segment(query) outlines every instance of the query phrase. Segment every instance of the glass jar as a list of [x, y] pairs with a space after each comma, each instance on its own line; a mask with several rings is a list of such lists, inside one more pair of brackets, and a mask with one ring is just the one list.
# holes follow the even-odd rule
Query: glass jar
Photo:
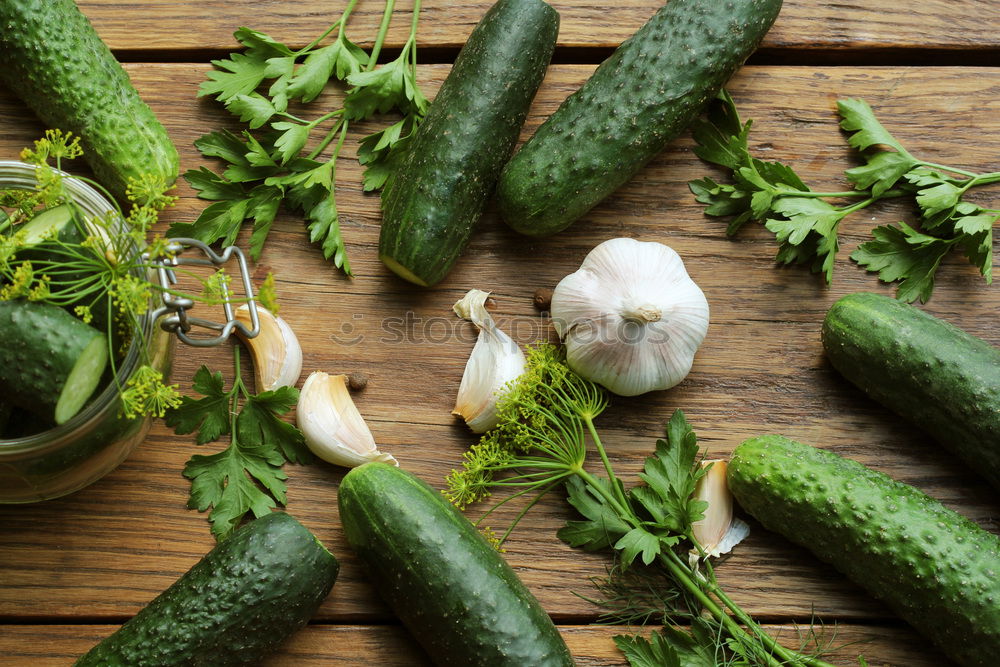
[[[13, 439], [0, 439], [0, 503], [28, 503], [59, 497], [80, 489], [99, 479], [118, 466], [146, 436], [152, 421], [150, 417], [126, 418], [122, 412], [116, 382], [110, 383], [76, 415], [64, 424], [34, 435]], [[118, 366], [118, 383], [126, 383], [145, 356], [152, 367], [169, 377], [175, 338], [152, 321], [152, 309], [142, 321], [143, 335], [135, 336], [123, 360]], [[91, 217], [102, 217], [116, 209], [100, 193], [82, 181], [64, 175], [64, 185], [75, 201]], [[0, 189], [33, 189], [36, 184], [33, 165], [12, 161], [0, 161]], [[141, 354], [144, 345], [149, 355]]]

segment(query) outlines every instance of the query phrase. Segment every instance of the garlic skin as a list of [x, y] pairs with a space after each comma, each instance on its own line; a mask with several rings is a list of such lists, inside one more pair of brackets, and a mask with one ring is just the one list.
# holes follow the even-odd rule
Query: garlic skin
[[371, 461], [387, 462], [399, 466], [394, 456], [378, 451], [373, 436], [349, 394], [346, 375], [332, 375], [322, 372], [312, 372], [301, 389], [296, 411], [297, 426], [302, 432], [308, 448], [319, 458], [333, 464], [352, 468]]
[[[692, 523], [692, 535], [709, 557], [717, 557], [730, 551], [749, 534], [749, 527], [745, 522], [733, 516], [733, 498], [726, 481], [727, 462], [720, 460], [706, 460], [701, 462], [702, 469], [711, 465], [705, 475], [698, 481], [693, 498], [709, 502], [703, 519]], [[701, 555], [694, 552], [695, 557]]]
[[[250, 350], [253, 362], [257, 391], [269, 391], [285, 386], [295, 386], [301, 374], [303, 358], [301, 347], [294, 332], [286, 322], [258, 304], [257, 309], [260, 326], [260, 333], [255, 338], [240, 337]], [[245, 304], [236, 309], [235, 318], [249, 327], [251, 323], [249, 307]]]
[[499, 421], [496, 410], [498, 392], [508, 383], [520, 376], [524, 371], [526, 364], [525, 355], [516, 343], [506, 334], [498, 329], [485, 307], [489, 293], [473, 288], [452, 308], [458, 316], [474, 323], [480, 330], [476, 343], [466, 365], [458, 392], [453, 414], [462, 417], [474, 433], [483, 433], [495, 427]]
[[553, 293], [551, 315], [556, 331], [566, 347], [568, 365], [578, 374], [621, 396], [632, 396], [673, 387], [686, 377], [692, 366], [695, 353], [705, 338], [709, 322], [709, 306], [704, 294], [689, 276], [679, 255], [672, 248], [657, 242], [642, 242], [629, 238], [616, 238], [601, 243], [588, 254], [579, 270], [562, 279]]

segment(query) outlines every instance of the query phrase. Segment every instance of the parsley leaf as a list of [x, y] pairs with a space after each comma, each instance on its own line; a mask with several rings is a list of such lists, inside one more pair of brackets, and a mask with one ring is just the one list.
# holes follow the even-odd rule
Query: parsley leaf
[[210, 61], [220, 70], [214, 70], [208, 73], [209, 80], [202, 83], [199, 89], [199, 96], [215, 95], [217, 100], [226, 102], [235, 98], [240, 95], [245, 95], [254, 91], [264, 79], [267, 67], [266, 61], [257, 56], [246, 53], [232, 53], [228, 59]]
[[[626, 658], [630, 667], [685, 667], [675, 651], [655, 629], [651, 634], [648, 641], [640, 635], [618, 635], [613, 638], [616, 645]], [[714, 662], [707, 664], [714, 666]]]
[[340, 219], [335, 200], [329, 191], [320, 185], [309, 185], [298, 183], [289, 188], [288, 195], [297, 208], [305, 212], [310, 241], [319, 244], [326, 259], [332, 259], [335, 266], [343, 269], [349, 276], [351, 273], [350, 264], [346, 254], [346, 248], [340, 232]]
[[920, 188], [917, 192], [915, 199], [925, 221], [924, 226], [928, 228], [934, 227], [951, 217], [959, 203], [964, 190], [955, 184], [951, 179], [946, 177], [936, 170], [919, 167], [906, 174], [907, 181]]
[[691, 498], [698, 480], [707, 472], [696, 464], [699, 452], [696, 437], [681, 411], [676, 411], [668, 422], [667, 431], [668, 438], [657, 440], [655, 454], [646, 459], [640, 478], [646, 485], [635, 488], [631, 495], [649, 514], [657, 526], [675, 534], [688, 534], [692, 523], [702, 518], [707, 503]]
[[717, 97], [722, 103], [713, 105], [708, 110], [706, 120], [697, 120], [692, 127], [692, 134], [697, 144], [692, 151], [702, 160], [735, 170], [748, 166], [750, 157], [748, 145], [748, 137], [753, 121], [749, 119], [744, 125], [740, 119], [733, 100], [728, 91], [722, 89]]
[[266, 184], [257, 185], [249, 192], [247, 210], [253, 220], [253, 224], [249, 247], [249, 254], [255, 261], [259, 260], [265, 241], [277, 214], [281, 201], [281, 189]]
[[370, 191], [382, 189], [390, 182], [392, 176], [400, 166], [407, 152], [411, 140], [420, 122], [420, 117], [411, 114], [390, 126], [363, 139], [358, 151], [358, 160], [365, 168], [363, 179], [363, 191]]
[[368, 54], [358, 46], [343, 36], [342, 31], [337, 41], [330, 45], [319, 49], [309, 54], [301, 65], [295, 72], [288, 86], [287, 93], [290, 99], [300, 99], [307, 104], [317, 98], [324, 88], [328, 80], [333, 76], [341, 82], [351, 75], [359, 73], [368, 62]]
[[626, 567], [632, 564], [636, 557], [641, 554], [643, 564], [648, 565], [653, 562], [656, 557], [661, 551], [661, 538], [642, 527], [637, 527], [632, 529], [614, 544], [614, 549], [621, 551], [622, 564]]
[[777, 260], [783, 263], [810, 263], [814, 271], [822, 271], [828, 282], [832, 276], [833, 258], [838, 248], [835, 238], [837, 225], [842, 217], [836, 209], [817, 198], [790, 167], [779, 162], [766, 162], [750, 156], [748, 139], [752, 121], [742, 122], [729, 93], [723, 90], [707, 113], [707, 118], [694, 124], [693, 135], [697, 144], [693, 151], [703, 160], [731, 169], [735, 184], [721, 184], [710, 178], [694, 180], [688, 184], [697, 201], [706, 205], [705, 214], [712, 216], [735, 216], [727, 227], [727, 235], [734, 235], [747, 221], [758, 220], [776, 234], [779, 245]]
[[210, 61], [218, 69], [208, 72], [208, 80], [202, 83], [198, 91], [199, 96], [215, 95], [217, 100], [226, 103], [240, 95], [250, 95], [263, 81], [267, 75], [269, 59], [283, 55], [287, 56], [292, 54], [288, 47], [265, 34], [242, 26], [234, 33], [234, 37], [248, 49], [244, 52], [230, 54], [229, 58]]
[[871, 190], [872, 197], [880, 197], [893, 186], [917, 164], [910, 156], [897, 152], [879, 151], [867, 157], [866, 164], [846, 170], [844, 176], [860, 190]]
[[872, 109], [863, 99], [839, 99], [837, 104], [839, 113], [842, 119], [840, 125], [843, 130], [853, 133], [848, 138], [849, 145], [861, 151], [880, 145], [891, 147], [904, 156], [909, 156], [908, 152], [876, 118]]
[[194, 141], [194, 146], [206, 157], [218, 157], [231, 164], [247, 164], [245, 142], [227, 129], [206, 134]]
[[[717, 658], [717, 640], [712, 630], [701, 619], [693, 619], [690, 633], [667, 625], [658, 631], [651, 632], [649, 640], [637, 635], [633, 636], [619, 635], [614, 637], [615, 644], [625, 655], [631, 667], [715, 667], [720, 664]], [[727, 661], [726, 664], [735, 667], [739, 664]]]
[[743, 225], [752, 219], [753, 213], [751, 206], [751, 194], [732, 185], [716, 183], [713, 179], [707, 177], [688, 182], [689, 189], [696, 197], [697, 201], [706, 205], [705, 214], [712, 216], [735, 216], [728, 224], [726, 232], [729, 236], [735, 235]]
[[286, 163], [299, 153], [304, 147], [312, 128], [308, 125], [292, 122], [282, 121], [271, 123], [271, 127], [281, 133], [274, 142], [277, 155], [280, 155], [282, 164]]
[[[697, 201], [705, 205], [706, 216], [732, 216], [726, 234], [733, 235], [748, 221], [758, 221], [775, 234], [779, 246], [776, 261], [786, 264], [805, 264], [831, 282], [836, 253], [839, 249], [838, 228], [846, 216], [889, 197], [912, 196], [920, 212], [919, 229], [905, 224], [876, 227], [872, 240], [862, 243], [850, 258], [886, 282], [898, 282], [897, 297], [905, 301], [928, 300], [933, 290], [934, 278], [944, 256], [954, 248], [960, 248], [989, 284], [992, 278], [992, 227], [1000, 217], [1000, 210], [983, 209], [962, 199], [970, 188], [1000, 181], [1000, 172], [980, 174], [923, 161], [909, 152], [876, 117], [870, 106], [863, 99], [838, 100], [841, 128], [847, 132], [847, 144], [859, 151], [865, 162], [844, 172], [855, 191], [814, 193], [786, 164], [761, 162], [749, 154], [750, 120], [742, 124], [730, 96], [723, 91], [704, 119], [694, 124], [695, 153], [706, 161], [732, 170], [733, 184], [720, 183], [708, 177], [692, 181], [688, 184]], [[855, 204], [837, 205], [829, 200], [856, 198]]]
[[241, 447], [232, 444], [223, 451], [212, 455], [193, 455], [186, 465], [183, 472], [184, 476], [192, 480], [188, 507], [203, 512], [210, 509], [211, 532], [218, 540], [222, 540], [234, 531], [249, 511], [259, 518], [275, 507], [277, 502], [284, 503], [286, 490], [284, 481], [287, 477], [280, 467], [284, 461], [279, 454], [268, 448]]
[[[827, 283], [831, 282], [835, 256], [838, 249], [837, 229], [846, 212], [821, 199], [796, 197], [786, 197], [772, 203], [772, 210], [784, 217], [768, 219], [765, 223], [766, 228], [775, 233], [779, 246], [778, 261], [785, 263], [810, 263], [813, 271], [823, 273]], [[809, 248], [809, 252], [801, 254], [789, 246]]]
[[920, 233], [901, 221], [898, 227], [889, 225], [875, 228], [872, 233], [875, 240], [864, 242], [850, 257], [868, 271], [877, 271], [881, 280], [885, 282], [900, 282], [896, 297], [905, 302], [919, 300], [924, 303], [930, 298], [934, 284], [934, 274], [946, 253], [950, 250], [952, 242]]
[[347, 82], [354, 87], [349, 90], [344, 102], [348, 117], [355, 120], [368, 118], [377, 112], [384, 113], [394, 109], [399, 109], [406, 113], [411, 111], [421, 115], [427, 110], [428, 102], [416, 84], [411, 60], [413, 44], [408, 42], [396, 59], [377, 69], [358, 72], [347, 76]]
[[238, 116], [241, 121], [248, 123], [251, 130], [261, 127], [276, 114], [277, 110], [272, 102], [258, 93], [250, 94], [240, 94], [231, 98], [226, 105], [227, 110]]
[[194, 376], [193, 389], [204, 396], [199, 400], [184, 395], [179, 406], [169, 411], [165, 419], [167, 425], [174, 428], [176, 434], [183, 435], [197, 431], [196, 442], [200, 446], [230, 432], [229, 408], [229, 396], [224, 390], [224, 383], [221, 372], [212, 373], [206, 366], [201, 366]]
[[610, 547], [621, 539], [631, 528], [605, 501], [606, 495], [610, 493], [611, 487], [606, 479], [594, 478], [604, 494], [590, 485], [573, 476], [566, 484], [567, 492], [567, 501], [587, 520], [569, 520], [557, 533], [558, 538], [575, 548], [581, 548], [587, 551], [595, 551]]
[[[174, 223], [167, 235], [192, 237], [208, 243], [232, 244], [245, 222], [252, 221], [250, 256], [258, 261], [280, 207], [304, 215], [310, 240], [320, 246], [324, 256], [351, 276], [335, 198], [335, 169], [351, 122], [394, 110], [403, 113], [403, 119], [362, 140], [359, 157], [365, 167], [364, 190], [383, 188], [398, 165], [410, 137], [429, 105], [416, 82], [416, 41], [417, 15], [412, 16], [410, 36], [397, 58], [377, 69], [377, 60], [347, 38], [344, 29], [355, 3], [349, 3], [340, 19], [306, 47], [295, 51], [264, 33], [241, 27], [234, 35], [247, 50], [213, 62], [216, 68], [202, 85], [198, 95], [213, 95], [249, 128], [240, 136], [225, 130], [204, 135], [194, 143], [204, 156], [219, 158], [225, 163], [220, 174], [203, 167], [184, 174], [200, 198], [212, 201], [193, 223]], [[349, 85], [343, 106], [307, 120], [288, 113], [289, 100], [301, 100], [305, 106], [317, 100], [331, 79]], [[383, 21], [372, 47], [372, 55], [380, 52], [390, 23]], [[331, 33], [336, 35], [331, 44], [321, 44]], [[317, 141], [313, 133], [323, 130], [326, 134]]]
[[276, 446], [284, 459], [294, 463], [306, 463], [312, 460], [305, 444], [303, 434], [292, 424], [281, 419], [298, 401], [299, 393], [297, 389], [288, 386], [254, 395], [247, 395], [242, 409], [237, 418], [237, 426], [243, 443], [253, 448]]
[[168, 236], [173, 237], [189, 237], [210, 244], [222, 239], [223, 245], [230, 245], [234, 243], [242, 222], [247, 216], [249, 200], [245, 198], [225, 200], [215, 202], [204, 209], [194, 223], [185, 223], [181, 222], [173, 223], [168, 230]]
[[992, 283], [993, 237], [992, 229], [995, 224], [1000, 221], [1000, 211], [985, 212], [977, 207], [977, 212], [959, 217], [955, 219], [955, 229], [961, 236], [960, 244], [966, 256], [973, 265], [977, 267], [988, 285]]
[[638, 525], [632, 524], [607, 499], [615, 494], [614, 486], [604, 478], [590, 477], [586, 482], [574, 477], [566, 481], [567, 500], [586, 520], [569, 520], [558, 532], [558, 537], [572, 546], [590, 551], [611, 547], [621, 552], [622, 563], [627, 566], [640, 556], [644, 564], [649, 565], [663, 550], [679, 543], [681, 537], [690, 533], [692, 523], [702, 517], [707, 503], [691, 498], [697, 482], [707, 471], [696, 464], [699, 451], [695, 434], [688, 424], [682, 412], [676, 411], [667, 425], [667, 440], [658, 440], [655, 454], [646, 459], [640, 478], [645, 485], [633, 488], [626, 498], [630, 508], [634, 508], [650, 519]]
[[279, 503], [286, 503], [286, 473], [281, 469], [285, 462], [308, 463], [311, 459], [300, 430], [282, 418], [298, 401], [298, 390], [288, 386], [254, 395], [247, 390], [240, 375], [239, 347], [234, 350], [235, 380], [227, 392], [221, 373], [203, 366], [195, 373], [193, 387], [203, 398], [183, 397], [179, 406], [166, 412], [165, 422], [179, 434], [196, 433], [195, 442], [201, 446], [229, 434], [229, 442], [224, 450], [208, 455], [193, 455], [185, 466], [183, 474], [191, 480], [191, 491], [188, 506], [203, 512], [210, 509], [211, 530], [217, 539], [223, 539], [236, 529], [247, 512], [260, 518]]
[[188, 170], [183, 176], [191, 187], [197, 191], [200, 198], [214, 201], [240, 199], [244, 193], [243, 189], [239, 184], [233, 183], [203, 167], [196, 170]]

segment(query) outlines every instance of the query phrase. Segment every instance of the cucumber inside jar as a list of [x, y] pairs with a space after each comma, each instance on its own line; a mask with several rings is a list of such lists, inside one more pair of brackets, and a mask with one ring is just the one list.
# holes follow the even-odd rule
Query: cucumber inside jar
[[57, 425], [62, 424], [77, 414], [88, 401], [100, 384], [108, 363], [108, 340], [104, 333], [78, 319], [58, 306], [49, 303], [19, 299], [11, 301], [0, 301], [0, 338], [6, 342], [0, 349], [0, 400], [29, 411]]
[[[25, 437], [71, 420], [112, 380], [113, 370], [124, 355], [113, 355], [114, 350], [126, 348], [132, 325], [110, 309], [106, 275], [110, 266], [105, 247], [110, 237], [98, 228], [111, 225], [113, 205], [107, 204], [108, 213], [87, 210], [67, 196], [64, 202], [46, 206], [40, 190], [17, 187], [0, 189], [0, 203], [9, 206], [4, 212], [4, 233], [0, 254], [0, 338], [6, 342], [0, 350], [0, 400], [18, 411], [16, 418], [10, 419], [0, 432], [0, 438]], [[100, 223], [87, 222], [99, 217]]]
[[[0, 161], [0, 357], [0, 503], [36, 502], [65, 495], [88, 485], [119, 465], [144, 438], [154, 414], [177, 394], [167, 383], [174, 338], [154, 325], [151, 317], [155, 292], [149, 280], [144, 237], [159, 208], [136, 202], [127, 217], [98, 184], [62, 172], [57, 160], [52, 166], [43, 159], [34, 162]], [[51, 130], [40, 143], [65, 155], [69, 139]], [[147, 202], [155, 189], [138, 182]]]

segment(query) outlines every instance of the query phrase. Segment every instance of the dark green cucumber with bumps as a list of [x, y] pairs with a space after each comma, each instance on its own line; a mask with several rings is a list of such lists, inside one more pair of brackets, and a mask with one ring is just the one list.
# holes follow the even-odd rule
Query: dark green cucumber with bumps
[[81, 215], [74, 208], [72, 204], [62, 204], [57, 206], [42, 210], [21, 226], [20, 230], [23, 234], [23, 246], [33, 249], [52, 240], [67, 244], [80, 244], [86, 237], [87, 230]]
[[760, 43], [780, 12], [781, 0], [671, 0], [600, 65], [588, 81], [555, 111], [504, 168], [497, 191], [502, 219], [516, 231], [532, 236], [544, 236], [560, 232], [634, 176], [639, 170], [690, 124]]
[[100, 384], [108, 359], [108, 344], [104, 334], [74, 317], [60, 307], [51, 304], [21, 300], [0, 301], [0, 369], [0, 398], [60, 425], [78, 413]]
[[1000, 539], [913, 487], [894, 480], [855, 461], [779, 436], [764, 436], [748, 440], [736, 448], [727, 469], [728, 484], [737, 502], [764, 526], [811, 550], [816, 556], [828, 562], [879, 599], [938, 646], [956, 662], [967, 667], [995, 666], [1000, 650]]
[[382, 195], [383, 220], [380, 237], [380, 258], [390, 269], [408, 281], [425, 286], [432, 285], [444, 278], [466, 245], [494, 190], [504, 163], [509, 159], [530, 105], [551, 58], [558, 31], [558, 12], [541, 0], [500, 0], [489, 10], [471, 34], [410, 144], [409, 150]]
[[121, 667], [143, 665], [222, 667], [255, 664], [310, 619], [333, 586], [340, 568], [337, 559], [298, 521], [284, 512], [273, 512], [247, 524], [222, 541], [186, 573], [114, 633], [77, 661], [77, 667]]
[[166, 185], [173, 184], [178, 172], [178, 155], [164, 128], [138, 94], [125, 71], [72, 0], [3, 0], [0, 8], [0, 79], [50, 127], [72, 132], [80, 137], [85, 156], [100, 183], [117, 196], [123, 196], [130, 178], [146, 174], [161, 177]]
[[469, 521], [438, 492], [412, 474], [384, 463], [368, 463], [350, 471], [339, 486], [339, 511], [346, 539], [362, 562], [374, 586], [437, 665], [469, 667], [560, 667], [574, 665], [567, 647], [548, 615], [506, 562]]
[[923, 429], [1000, 489], [1000, 350], [952, 325], [913, 306], [874, 293], [854, 293], [841, 298], [828, 311], [822, 327], [823, 346], [830, 363], [847, 379], [880, 403]]

